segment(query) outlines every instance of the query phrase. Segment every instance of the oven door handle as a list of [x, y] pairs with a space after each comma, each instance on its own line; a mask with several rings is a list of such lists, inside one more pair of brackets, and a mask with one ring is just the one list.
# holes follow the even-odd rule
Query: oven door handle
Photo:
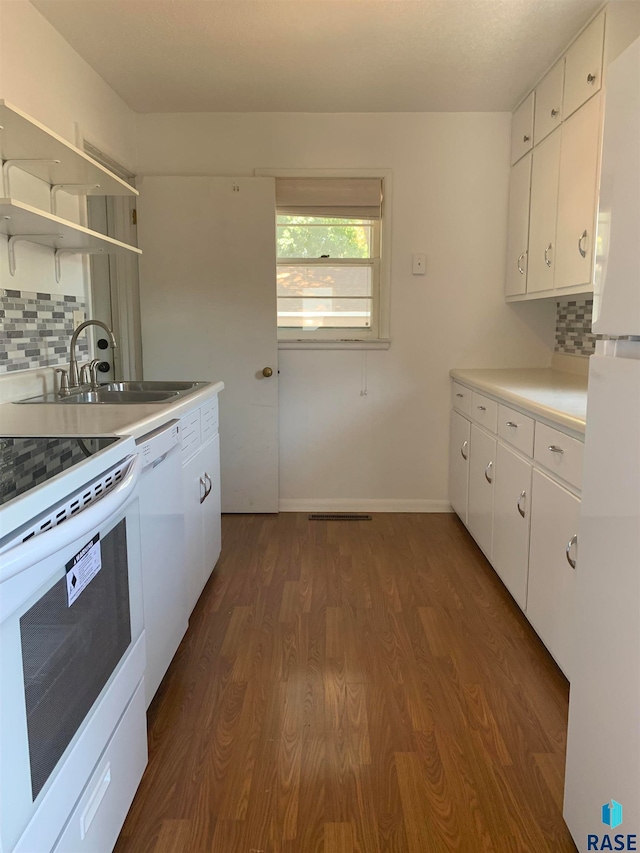
[[117, 512], [132, 494], [137, 484], [142, 468], [141, 457], [137, 454], [132, 456], [126, 475], [116, 488], [110, 491], [103, 497], [93, 502], [68, 520], [55, 527], [13, 547], [0, 555], [0, 583], [4, 582], [62, 549], [104, 523]]

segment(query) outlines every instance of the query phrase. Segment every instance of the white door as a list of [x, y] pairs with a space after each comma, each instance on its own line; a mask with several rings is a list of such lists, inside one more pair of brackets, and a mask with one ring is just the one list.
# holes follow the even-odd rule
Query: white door
[[561, 134], [560, 176], [559, 183], [555, 287], [565, 287], [591, 283], [593, 270], [598, 180], [598, 160], [600, 140], [600, 97], [595, 97], [580, 109], [563, 124]]
[[506, 296], [513, 295], [525, 294], [527, 289], [527, 274], [531, 175], [532, 155], [528, 154], [512, 166], [510, 184], [507, 257]]
[[534, 149], [532, 171], [528, 266], [527, 286], [528, 292], [533, 292], [554, 289], [555, 249], [558, 187], [560, 156], [560, 130], [556, 130]]
[[449, 499], [452, 507], [466, 526], [467, 523], [468, 485], [469, 479], [469, 460], [470, 422], [465, 418], [453, 410], [451, 416], [450, 449], [449, 480]]
[[526, 606], [529, 551], [529, 539], [532, 465], [498, 441], [497, 451], [496, 476], [494, 502], [494, 517], [492, 563], [496, 571], [520, 607], [524, 610]]
[[577, 537], [580, 507], [580, 499], [535, 469], [533, 473], [533, 490], [528, 590], [526, 612], [533, 626], [565, 674], [569, 678], [574, 634], [575, 592], [575, 569], [569, 560], [576, 562], [578, 548]]
[[490, 436], [474, 425], [471, 426], [468, 513], [468, 527], [474, 538], [487, 557], [491, 560], [493, 528], [493, 509], [496, 443], [496, 439]]
[[[220, 401], [220, 424], [222, 512], [278, 512], [278, 403], [274, 178], [146, 177], [139, 184], [138, 221], [139, 244], [143, 252], [140, 264], [140, 281], [144, 378], [155, 379], [223, 380], [225, 388]], [[265, 367], [273, 371], [269, 377], [262, 374]]]

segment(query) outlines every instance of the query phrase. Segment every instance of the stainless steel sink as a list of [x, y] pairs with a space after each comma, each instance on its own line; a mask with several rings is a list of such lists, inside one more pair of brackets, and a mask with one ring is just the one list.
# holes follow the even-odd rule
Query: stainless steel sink
[[97, 390], [90, 390], [88, 386], [83, 386], [70, 392], [68, 396], [61, 397], [55, 393], [51, 393], [15, 402], [22, 404], [51, 403], [70, 405], [79, 404], [133, 404], [160, 403], [177, 399], [195, 392], [206, 385], [207, 382], [132, 380], [126, 381], [105, 383]]

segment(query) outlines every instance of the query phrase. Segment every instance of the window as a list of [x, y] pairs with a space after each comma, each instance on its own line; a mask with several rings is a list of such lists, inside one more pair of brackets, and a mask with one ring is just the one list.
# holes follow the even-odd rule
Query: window
[[276, 183], [277, 303], [279, 339], [284, 340], [367, 341], [381, 338], [381, 262], [382, 178], [277, 178]]

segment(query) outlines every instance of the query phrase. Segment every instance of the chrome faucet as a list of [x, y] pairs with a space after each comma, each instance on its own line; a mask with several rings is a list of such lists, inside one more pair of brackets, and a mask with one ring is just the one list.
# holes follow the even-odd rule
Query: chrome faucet
[[81, 332], [87, 327], [91, 325], [96, 325], [102, 328], [108, 334], [112, 348], [117, 348], [117, 343], [111, 329], [103, 322], [99, 320], [89, 319], [80, 324], [74, 331], [71, 339], [70, 346], [69, 371], [69, 388], [75, 388], [79, 387], [79, 376], [76, 355], [76, 348], [77, 340]]

